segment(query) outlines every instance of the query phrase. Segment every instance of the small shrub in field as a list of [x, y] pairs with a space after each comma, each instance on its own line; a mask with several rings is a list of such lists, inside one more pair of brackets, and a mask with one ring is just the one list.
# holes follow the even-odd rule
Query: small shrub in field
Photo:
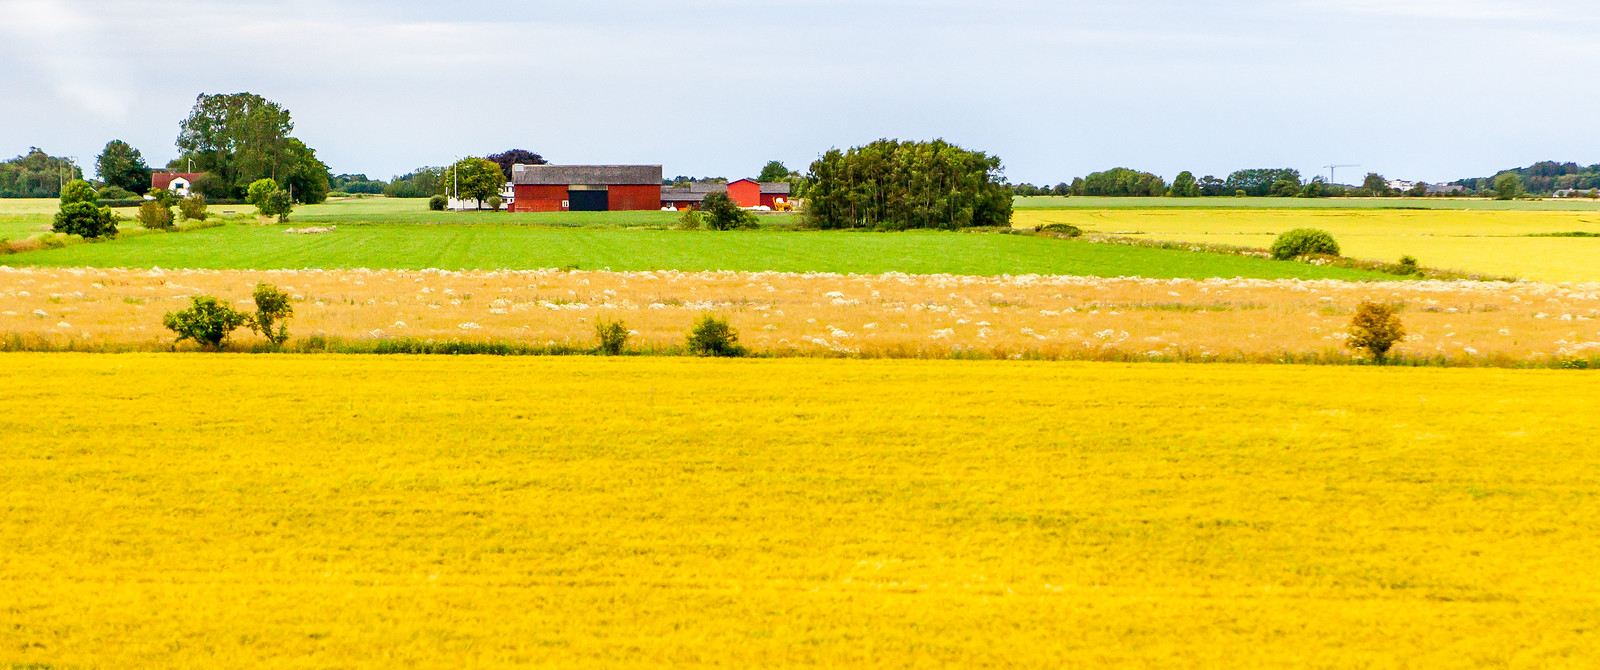
[[428, 208], [433, 211], [442, 211], [446, 208], [447, 202], [447, 198], [442, 195], [433, 195], [428, 200]]
[[499, 211], [504, 201], [498, 196], [491, 196], [484, 202], [491, 211]]
[[1061, 223], [1052, 223], [1038, 227], [1037, 232], [1064, 234], [1070, 237], [1076, 237], [1081, 236], [1082, 232], [1078, 227], [1069, 224]]
[[[247, 188], [246, 202], [255, 205], [260, 209], [266, 206], [267, 198], [273, 193], [280, 189], [274, 180], [267, 178], [262, 178], [251, 183]], [[262, 215], [271, 215], [263, 210]]]
[[282, 322], [293, 315], [293, 308], [290, 297], [279, 290], [274, 285], [263, 282], [257, 284], [253, 296], [258, 311], [249, 324], [252, 329], [267, 338], [272, 347], [277, 348], [287, 341], [289, 336], [286, 325]]
[[60, 204], [64, 209], [68, 204], [81, 203], [94, 204], [100, 197], [91, 184], [83, 180], [72, 180], [61, 188], [59, 198]]
[[286, 222], [293, 208], [292, 199], [286, 191], [278, 190], [271, 193], [267, 196], [265, 205], [258, 207], [264, 215], [277, 217], [278, 223]]
[[1408, 255], [1402, 256], [1399, 262], [1403, 274], [1416, 274], [1419, 269], [1419, 262], [1417, 258]]
[[245, 313], [235, 310], [226, 303], [210, 296], [193, 297], [191, 309], [167, 313], [163, 320], [163, 325], [178, 334], [177, 342], [189, 339], [206, 348], [215, 350], [220, 347], [232, 331], [251, 322], [251, 317]]
[[178, 201], [178, 207], [180, 220], [189, 220], [204, 221], [208, 215], [206, 197], [197, 193]]
[[705, 219], [708, 226], [711, 230], [720, 230], [752, 229], [759, 227], [757, 217], [753, 214], [742, 209], [726, 193], [714, 192], [706, 195], [702, 203], [702, 207], [705, 211]]
[[80, 236], [84, 238], [95, 238], [115, 235], [117, 231], [117, 216], [110, 208], [97, 206], [92, 202], [79, 202], [64, 203], [54, 219], [53, 228], [54, 232]]
[[703, 218], [699, 211], [692, 208], [684, 210], [679, 216], [676, 228], [680, 230], [700, 230], [703, 226]]
[[596, 351], [604, 355], [613, 356], [619, 355], [623, 352], [630, 333], [625, 323], [620, 321], [613, 321], [601, 320], [596, 322], [595, 327]]
[[149, 192], [149, 194], [155, 201], [160, 203], [164, 206], [172, 206], [178, 204], [177, 196], [171, 191], [166, 189], [157, 189]]
[[171, 209], [154, 200], [147, 200], [140, 205], [137, 217], [140, 225], [147, 229], [156, 230], [167, 230], [173, 228], [174, 217]]
[[1351, 323], [1349, 337], [1346, 341], [1348, 347], [1370, 353], [1376, 361], [1382, 362], [1394, 345], [1404, 339], [1406, 335], [1403, 325], [1398, 315], [1398, 305], [1364, 301], [1359, 305]]
[[1331, 234], [1317, 229], [1302, 228], [1288, 231], [1278, 236], [1271, 248], [1273, 258], [1279, 260], [1287, 260], [1310, 255], [1321, 255], [1340, 256], [1340, 247]]
[[738, 344], [737, 332], [733, 330], [726, 320], [705, 314], [693, 326], [687, 339], [687, 345], [690, 352], [698, 356], [737, 357], [745, 355], [745, 349]]

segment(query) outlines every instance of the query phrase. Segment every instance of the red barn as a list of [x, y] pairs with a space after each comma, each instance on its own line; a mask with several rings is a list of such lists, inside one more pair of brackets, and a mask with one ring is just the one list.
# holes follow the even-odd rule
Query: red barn
[[743, 179], [727, 184], [727, 191], [730, 198], [741, 207], [748, 208], [763, 206], [773, 209], [779, 209], [778, 204], [787, 204], [790, 189], [788, 182], [775, 182], [769, 183], [759, 182], [749, 179]]
[[658, 165], [646, 166], [611, 165], [607, 166], [518, 165], [513, 166], [514, 212], [621, 211], [656, 210], [662, 206], [662, 167]]

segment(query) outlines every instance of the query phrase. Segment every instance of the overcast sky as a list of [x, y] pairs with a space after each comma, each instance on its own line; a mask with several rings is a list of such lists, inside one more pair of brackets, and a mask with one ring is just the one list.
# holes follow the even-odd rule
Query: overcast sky
[[1600, 17], [1592, 0], [1116, 0], [786, 0], [437, 2], [0, 0], [0, 154], [9, 158], [34, 146], [90, 164], [108, 139], [128, 140], [158, 167], [174, 156], [176, 131], [198, 93], [255, 92], [288, 107], [303, 138], [334, 171], [382, 177], [515, 147], [535, 150], [556, 163], [661, 163], [668, 174], [751, 176], [770, 158], [802, 170], [821, 152], [885, 138], [944, 139], [1001, 156], [1011, 182], [1052, 183], [1117, 165], [1171, 176], [1182, 170], [1221, 175], [1243, 167], [1296, 167], [1309, 177], [1328, 163], [1357, 164], [1390, 177], [1443, 181], [1551, 159], [1600, 164]]

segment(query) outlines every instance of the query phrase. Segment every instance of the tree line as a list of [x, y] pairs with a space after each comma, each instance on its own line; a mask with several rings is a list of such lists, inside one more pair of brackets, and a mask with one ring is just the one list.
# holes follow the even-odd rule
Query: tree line
[[891, 230], [919, 228], [956, 229], [972, 226], [1009, 226], [1012, 213], [1012, 190], [1005, 184], [1000, 158], [980, 152], [966, 150], [944, 141], [912, 142], [885, 139], [846, 151], [830, 150], [810, 166], [808, 191], [805, 211], [809, 225], [825, 229], [856, 228]]

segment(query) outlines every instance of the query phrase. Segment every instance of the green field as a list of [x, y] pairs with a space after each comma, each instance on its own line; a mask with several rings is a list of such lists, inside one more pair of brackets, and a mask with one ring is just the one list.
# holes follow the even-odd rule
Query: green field
[[1498, 201], [1487, 199], [1423, 198], [1244, 198], [1222, 197], [1200, 198], [1170, 198], [1033, 196], [1015, 198], [1015, 207], [1019, 209], [1143, 209], [1147, 208], [1228, 209], [1393, 209], [1523, 211], [1600, 211], [1600, 201], [1584, 199]]
[[772, 231], [704, 232], [662, 230], [578, 229], [496, 225], [344, 225], [331, 233], [304, 235], [286, 233], [287, 226], [234, 225], [175, 234], [157, 234], [7, 256], [1, 262], [14, 266], [147, 267], [228, 269], [357, 268], [467, 270], [565, 268], [627, 270], [667, 269], [863, 273], [903, 272], [914, 274], [1062, 274], [1102, 276], [1380, 279], [1388, 276], [1337, 268], [1277, 261], [1013, 235], [939, 232], [873, 233]]

